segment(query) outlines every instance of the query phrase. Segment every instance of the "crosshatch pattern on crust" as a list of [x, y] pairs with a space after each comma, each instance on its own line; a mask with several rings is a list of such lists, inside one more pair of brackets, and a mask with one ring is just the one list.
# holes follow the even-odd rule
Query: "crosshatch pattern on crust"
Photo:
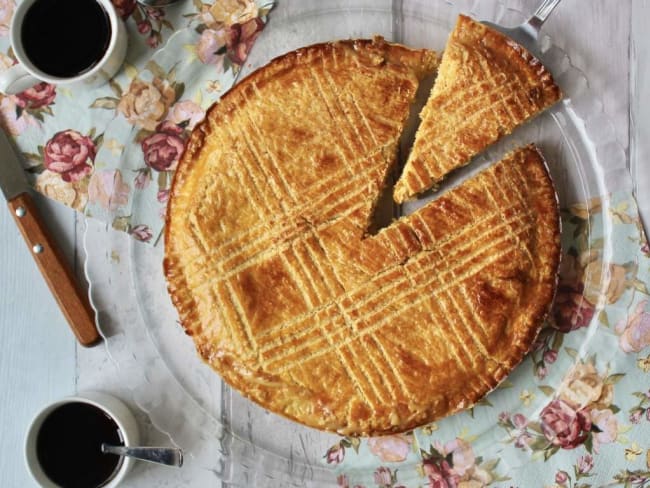
[[194, 133], [175, 177], [166, 230], [165, 269], [169, 290], [185, 330], [193, 337], [199, 353], [226, 381], [269, 410], [317, 428], [358, 436], [404, 431], [472, 405], [499, 382], [519, 362], [532, 343], [552, 298], [559, 254], [557, 201], [541, 155], [532, 146], [520, 150], [461, 186], [372, 236], [367, 235], [368, 222], [395, 158], [398, 141], [420, 78], [435, 69], [438, 60], [432, 52], [410, 50], [375, 39], [318, 45], [281, 57], [239, 84], [210, 113]]
[[542, 63], [525, 49], [501, 33], [461, 14], [446, 46], [438, 76], [429, 98], [420, 115], [421, 120], [412, 149], [403, 172], [394, 189], [395, 202], [401, 203], [436, 185], [451, 171], [468, 163], [472, 157], [483, 151], [486, 147], [561, 99], [561, 92]]

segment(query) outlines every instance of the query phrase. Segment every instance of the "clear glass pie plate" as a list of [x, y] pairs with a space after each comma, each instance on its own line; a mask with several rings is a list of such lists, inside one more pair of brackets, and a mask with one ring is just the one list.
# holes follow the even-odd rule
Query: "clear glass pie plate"
[[[339, 470], [344, 468], [351, 483], [375, 486], [376, 470], [381, 464], [376, 456], [357, 457], [339, 465], [324, 457], [329, 448], [340, 444], [341, 439], [297, 424], [265, 411], [228, 387], [195, 353], [193, 342], [177, 324], [177, 315], [169, 299], [162, 270], [163, 244], [145, 245], [96, 221], [88, 221], [85, 238], [86, 270], [91, 289], [90, 294], [110, 356], [118, 365], [121, 378], [132, 390], [136, 403], [148, 413], [153, 423], [186, 451], [186, 477], [194, 487], [223, 484], [229, 486], [336, 486]], [[587, 201], [592, 197], [603, 196], [602, 207], [608, 207], [607, 194], [632, 189], [624, 152], [616, 141], [613, 129], [583, 74], [570, 64], [570, 48], [561, 49], [543, 35], [538, 46], [541, 58], [566, 95], [566, 99], [489, 150], [472, 168], [497, 160], [507, 149], [534, 141], [544, 153], [557, 186], [561, 207]], [[268, 25], [256, 43], [243, 75], [283, 53], [316, 42], [377, 35], [414, 47], [425, 47], [442, 51], [459, 12], [512, 27], [527, 17], [510, 2], [352, 0], [283, 1], [270, 13]], [[454, 438], [464, 425], [470, 425], [475, 454], [486, 459], [501, 458], [510, 474], [526, 462], [526, 453], [514, 451], [504, 455], [503, 432], [481, 406], [435, 423], [440, 438]], [[485, 404], [511, 413], [520, 408], [520, 391], [540, 384], [530, 357], [511, 374], [504, 386], [489, 395]], [[430, 436], [432, 427], [415, 431], [407, 458], [399, 464], [400, 484], [408, 486], [422, 485], [419, 450], [430, 447], [417, 442]], [[602, 332], [596, 323], [568, 335], [563, 341], [577, 351], [577, 357], [584, 357]], [[597, 240], [604, 264], [613, 252], [608, 211], [601, 211], [598, 240], [587, 228], [586, 250]], [[548, 385], [558, 385], [576, 357], [562, 356], [543, 382]], [[608, 274], [604, 269], [586, 278], [590, 289], [607, 287]], [[525, 407], [531, 416], [542, 408], [544, 399], [538, 398]], [[573, 229], [564, 229], [563, 246], [573, 239]], [[165, 50], [177, 49], [180, 57], [184, 47], [169, 44]], [[359, 449], [369, 451], [363, 441]], [[148, 204], [136, 201], [133, 206]]]

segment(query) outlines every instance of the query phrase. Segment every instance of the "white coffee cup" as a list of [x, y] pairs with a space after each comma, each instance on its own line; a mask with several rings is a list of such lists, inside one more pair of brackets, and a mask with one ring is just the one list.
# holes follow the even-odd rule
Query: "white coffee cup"
[[[123, 63], [126, 54], [128, 41], [126, 29], [122, 20], [117, 14], [111, 0], [93, 0], [101, 5], [108, 17], [110, 28], [110, 38], [108, 47], [102, 58], [90, 69], [76, 76], [68, 77], [62, 77], [54, 76], [43, 71], [33, 64], [25, 52], [22, 41], [22, 28], [25, 16], [29, 9], [37, 0], [22, 0], [16, 7], [10, 27], [10, 41], [18, 63], [0, 74], [0, 92], [7, 94], [18, 93], [41, 82], [59, 85], [82, 84], [89, 87], [99, 86], [112, 78]], [[47, 42], [46, 38], [41, 42]]]
[[[91, 405], [101, 410], [113, 420], [117, 426], [125, 446], [138, 446], [140, 438], [139, 431], [135, 418], [126, 405], [118, 399], [105, 393], [91, 391], [65, 398], [48, 405], [36, 414], [29, 426], [25, 441], [25, 457], [27, 468], [34, 480], [43, 488], [60, 488], [45, 473], [39, 461], [37, 451], [37, 441], [40, 430], [48, 416], [58, 408], [69, 403], [83, 403]], [[132, 458], [124, 457], [108, 481], [102, 484], [102, 488], [115, 488], [122, 482], [135, 462]], [[71, 456], [76, 455], [72, 451]]]

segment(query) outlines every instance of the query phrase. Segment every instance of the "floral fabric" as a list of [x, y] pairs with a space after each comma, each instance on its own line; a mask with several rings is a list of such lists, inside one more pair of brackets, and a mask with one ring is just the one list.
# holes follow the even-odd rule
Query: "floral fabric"
[[[0, 96], [0, 123], [22, 153], [26, 172], [36, 190], [75, 209], [108, 222], [115, 228], [128, 232], [137, 239], [154, 243], [160, 234], [171, 180], [189, 132], [203, 118], [206, 108], [231, 87], [265, 23], [267, 15], [275, 0], [186, 0], [166, 9], [145, 7], [132, 0], [113, 0], [114, 6], [127, 25], [129, 46], [124, 66], [109, 84], [95, 89], [72, 88], [41, 83], [16, 95]], [[16, 0], [0, 0], [0, 72], [16, 63], [8, 37], [10, 23], [16, 4]]]
[[336, 469], [336, 483], [341, 487], [383, 487], [476, 488], [487, 486], [510, 487], [553, 487], [582, 488], [606, 486], [650, 487], [650, 293], [646, 285], [650, 280], [650, 250], [641, 225], [633, 197], [628, 193], [618, 193], [563, 209], [563, 256], [558, 290], [552, 313], [529, 355], [501, 385], [470, 410], [405, 434], [361, 440], [344, 437], [324, 454], [322, 462]]

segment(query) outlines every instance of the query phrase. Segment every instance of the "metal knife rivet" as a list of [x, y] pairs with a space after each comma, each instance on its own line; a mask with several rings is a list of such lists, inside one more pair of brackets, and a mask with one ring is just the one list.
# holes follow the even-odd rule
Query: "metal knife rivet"
[[17, 217], [21, 218], [25, 216], [26, 214], [27, 213], [25, 208], [21, 206], [20, 206], [15, 209], [15, 213]]
[[35, 244], [32, 248], [33, 252], [37, 254], [39, 254], [43, 252], [44, 251], [44, 247], [40, 244]]

